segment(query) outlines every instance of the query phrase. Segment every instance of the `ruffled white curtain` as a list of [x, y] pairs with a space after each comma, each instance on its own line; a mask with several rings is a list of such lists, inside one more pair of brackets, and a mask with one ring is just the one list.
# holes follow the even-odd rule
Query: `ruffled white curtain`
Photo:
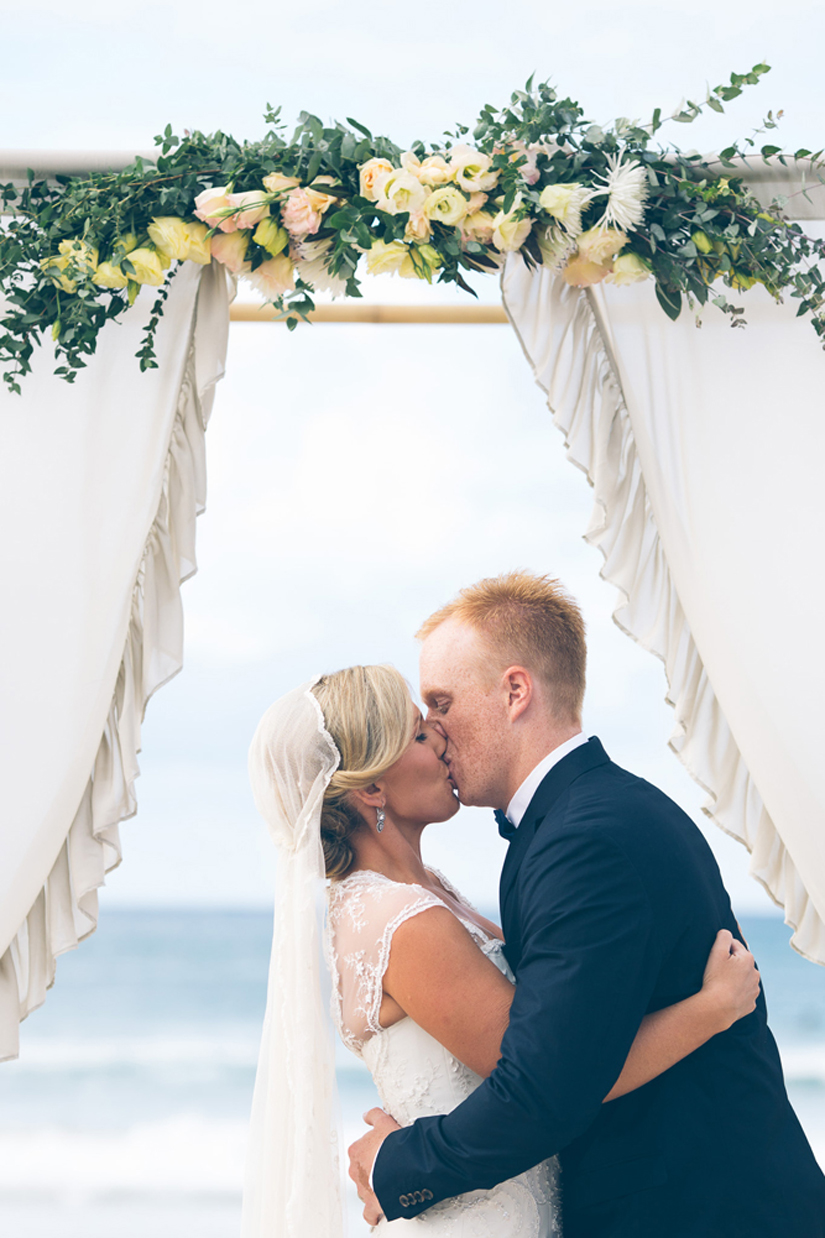
[[0, 528], [4, 604], [0, 610], [0, 789], [0, 1060], [17, 1055], [19, 1020], [40, 1004], [54, 978], [56, 957], [95, 929], [98, 887], [120, 859], [118, 822], [134, 814], [141, 722], [148, 697], [180, 669], [182, 662], [181, 582], [195, 571], [195, 518], [205, 505], [204, 432], [225, 357], [230, 291], [223, 268], [185, 265], [173, 281], [155, 347], [160, 368], [141, 375], [136, 356], [154, 290], [146, 290], [121, 325], [107, 324], [93, 361], [71, 387], [53, 377], [54, 362], [46, 347], [36, 354], [21, 397], [0, 394]]
[[[825, 964], [825, 764], [821, 751], [825, 680], [821, 541], [825, 520], [825, 355], [809, 322], [796, 320], [797, 301], [777, 306], [760, 286], [734, 299], [745, 307], [748, 326], [740, 331], [712, 306], [703, 312], [701, 329], [687, 308], [675, 324], [660, 311], [651, 282], [625, 288], [572, 289], [543, 271], [531, 274], [517, 257], [507, 263], [502, 282], [505, 305], [574, 462], [586, 473], [596, 493], [591, 525], [584, 536], [605, 555], [601, 574], [621, 590], [615, 620], [630, 636], [663, 660], [676, 723], [670, 745], [709, 795], [705, 811], [750, 850], [750, 872], [785, 910], [795, 948], [810, 959]], [[821, 188], [805, 199], [797, 174], [776, 167], [754, 187], [767, 198], [782, 191], [809, 234], [825, 235], [825, 195]]]

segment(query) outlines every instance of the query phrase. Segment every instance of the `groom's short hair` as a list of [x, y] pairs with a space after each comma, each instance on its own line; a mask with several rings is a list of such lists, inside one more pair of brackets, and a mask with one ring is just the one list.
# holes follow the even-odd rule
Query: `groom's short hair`
[[421, 641], [448, 619], [453, 618], [475, 629], [501, 664], [501, 669], [518, 664], [535, 673], [549, 689], [554, 715], [580, 721], [585, 687], [586, 659], [585, 625], [579, 608], [558, 580], [517, 570], [480, 581], [461, 590], [456, 597], [431, 615], [416, 634]]

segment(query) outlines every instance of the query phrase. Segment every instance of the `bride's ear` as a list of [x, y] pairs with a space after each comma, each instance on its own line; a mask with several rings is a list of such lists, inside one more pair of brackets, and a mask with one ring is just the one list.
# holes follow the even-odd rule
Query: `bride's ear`
[[350, 793], [358, 806], [365, 806], [373, 808], [383, 807], [385, 802], [385, 797], [384, 793], [376, 783], [373, 783], [364, 788], [353, 789]]

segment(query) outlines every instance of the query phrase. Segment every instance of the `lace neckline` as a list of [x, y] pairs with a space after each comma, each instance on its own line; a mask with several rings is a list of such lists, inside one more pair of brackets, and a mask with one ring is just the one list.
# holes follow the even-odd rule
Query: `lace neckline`
[[419, 883], [399, 882], [376, 870], [363, 869], [354, 871], [333, 885], [339, 891], [348, 884], [369, 884], [376, 882], [399, 886], [405, 885], [412, 889], [421, 890], [438, 899], [468, 930], [475, 939], [483, 944], [501, 942], [500, 938], [490, 933], [473, 917], [479, 914], [477, 910], [469, 901], [449, 880], [441, 871], [431, 866], [425, 866], [425, 871], [436, 879], [460, 907], [466, 908], [470, 915], [462, 915], [442, 897], [440, 893], [423, 886]]

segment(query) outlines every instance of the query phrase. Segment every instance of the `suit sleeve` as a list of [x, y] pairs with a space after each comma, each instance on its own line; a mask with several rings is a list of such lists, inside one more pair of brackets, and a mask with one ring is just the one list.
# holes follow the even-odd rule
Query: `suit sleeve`
[[422, 1119], [385, 1139], [375, 1163], [373, 1182], [387, 1219], [415, 1216], [433, 1203], [471, 1190], [491, 1187], [526, 1170], [569, 1144], [591, 1124], [622, 1068], [653, 991], [659, 963], [649, 901], [639, 876], [620, 848], [605, 833], [586, 830], [536, 837], [518, 876], [523, 949], [510, 1021], [497, 1067], [469, 1098], [448, 1115]]

